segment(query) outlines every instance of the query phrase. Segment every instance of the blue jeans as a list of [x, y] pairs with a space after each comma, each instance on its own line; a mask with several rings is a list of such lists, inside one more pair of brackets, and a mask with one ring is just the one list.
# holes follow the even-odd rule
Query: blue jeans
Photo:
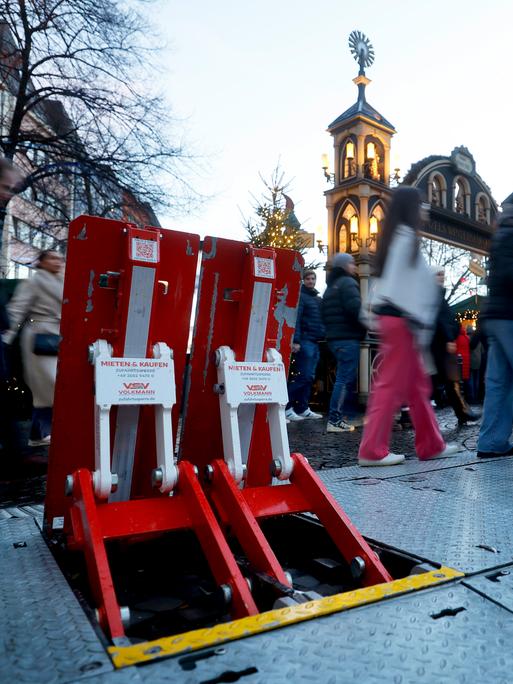
[[329, 340], [328, 347], [337, 361], [336, 377], [330, 402], [328, 421], [331, 423], [337, 423], [345, 416], [352, 419], [354, 416], [354, 411], [349, 398], [351, 385], [356, 381], [358, 365], [360, 345], [358, 340]]
[[472, 404], [477, 404], [479, 396], [480, 380], [480, 369], [471, 369], [470, 373], [469, 390], [469, 402]]
[[300, 350], [295, 355], [295, 362], [293, 370], [293, 377], [289, 376], [288, 389], [289, 402], [286, 409], [293, 408], [296, 413], [303, 413], [308, 407], [312, 384], [315, 378], [315, 373], [319, 358], [319, 347], [317, 343], [309, 340], [301, 342]]
[[511, 438], [513, 419], [513, 320], [490, 319], [485, 321], [485, 331], [489, 339], [488, 360], [485, 383], [486, 388], [483, 412], [483, 418], [478, 441], [478, 451], [504, 453], [511, 448]]
[[51, 434], [52, 416], [53, 411], [52, 407], [43, 407], [39, 408], [33, 408], [32, 415], [32, 422], [30, 434], [30, 439], [37, 440], [44, 438]]

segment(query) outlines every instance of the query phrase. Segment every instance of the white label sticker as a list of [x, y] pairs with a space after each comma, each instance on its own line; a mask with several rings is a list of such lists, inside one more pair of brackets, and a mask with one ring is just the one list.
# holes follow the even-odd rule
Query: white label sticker
[[175, 389], [174, 366], [172, 360], [140, 358], [122, 358], [97, 359], [95, 366], [96, 403], [100, 405], [151, 404], [160, 404], [170, 409], [176, 400]]
[[64, 527], [64, 517], [58, 516], [60, 517], [54, 517], [52, 521], [52, 529], [56, 530], [63, 529]]
[[158, 263], [158, 242], [154, 240], [148, 240], [134, 237], [132, 240], [132, 259], [143, 262]]
[[255, 276], [265, 278], [274, 279], [275, 276], [274, 261], [272, 258], [267, 258], [255, 256], [254, 259]]
[[285, 372], [283, 363], [261, 363], [229, 362], [224, 365], [226, 399], [230, 405], [237, 405], [241, 403], [273, 403], [286, 404], [288, 399]]

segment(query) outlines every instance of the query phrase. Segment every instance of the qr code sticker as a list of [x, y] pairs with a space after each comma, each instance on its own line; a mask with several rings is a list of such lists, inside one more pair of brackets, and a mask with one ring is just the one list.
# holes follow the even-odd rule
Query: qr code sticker
[[269, 258], [255, 257], [255, 276], [265, 278], [274, 279], [275, 275], [274, 268], [274, 260]]
[[132, 259], [139, 261], [156, 263], [158, 260], [158, 243], [153, 240], [148, 240], [137, 238], [132, 238]]

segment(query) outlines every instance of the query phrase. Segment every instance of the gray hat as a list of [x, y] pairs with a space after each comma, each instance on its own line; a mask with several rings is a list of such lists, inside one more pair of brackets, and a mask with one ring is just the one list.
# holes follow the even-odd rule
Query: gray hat
[[349, 265], [354, 263], [354, 258], [351, 254], [347, 253], [335, 253], [331, 261], [332, 268], [341, 268], [346, 270]]

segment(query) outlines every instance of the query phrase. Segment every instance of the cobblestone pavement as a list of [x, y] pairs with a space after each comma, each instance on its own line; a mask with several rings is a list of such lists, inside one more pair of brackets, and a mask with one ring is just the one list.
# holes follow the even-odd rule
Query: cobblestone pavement
[[[326, 433], [326, 419], [321, 420], [307, 420], [289, 424], [288, 428], [291, 451], [300, 452], [308, 458], [311, 465], [316, 469], [335, 468], [350, 465], [355, 465], [362, 429], [358, 428], [352, 433]], [[22, 466], [16, 477], [0, 477], [0, 509], [5, 509], [42, 503], [45, 496], [47, 449], [28, 449], [24, 452]], [[462, 444], [470, 451], [475, 451], [480, 424], [469, 425], [460, 429], [451, 409], [437, 410], [437, 417], [446, 441], [455, 441]], [[405, 453], [408, 458], [415, 458], [414, 447], [414, 434], [411, 428], [394, 429], [391, 446], [391, 450], [397, 453]]]
[[[306, 420], [289, 424], [288, 429], [291, 452], [299, 452], [308, 458], [310, 464], [317, 470], [329, 468], [334, 468], [356, 464], [358, 448], [361, 438], [362, 428], [357, 428], [354, 432], [340, 433], [326, 433], [326, 417], [322, 420]], [[475, 451], [479, 430], [479, 422], [475, 424], [459, 427], [453, 412], [450, 408], [435, 411], [443, 435], [446, 442], [458, 442], [470, 451]], [[409, 458], [415, 458], [414, 435], [413, 428], [399, 429], [397, 425], [393, 432], [390, 450], [395, 453], [404, 453]]]

